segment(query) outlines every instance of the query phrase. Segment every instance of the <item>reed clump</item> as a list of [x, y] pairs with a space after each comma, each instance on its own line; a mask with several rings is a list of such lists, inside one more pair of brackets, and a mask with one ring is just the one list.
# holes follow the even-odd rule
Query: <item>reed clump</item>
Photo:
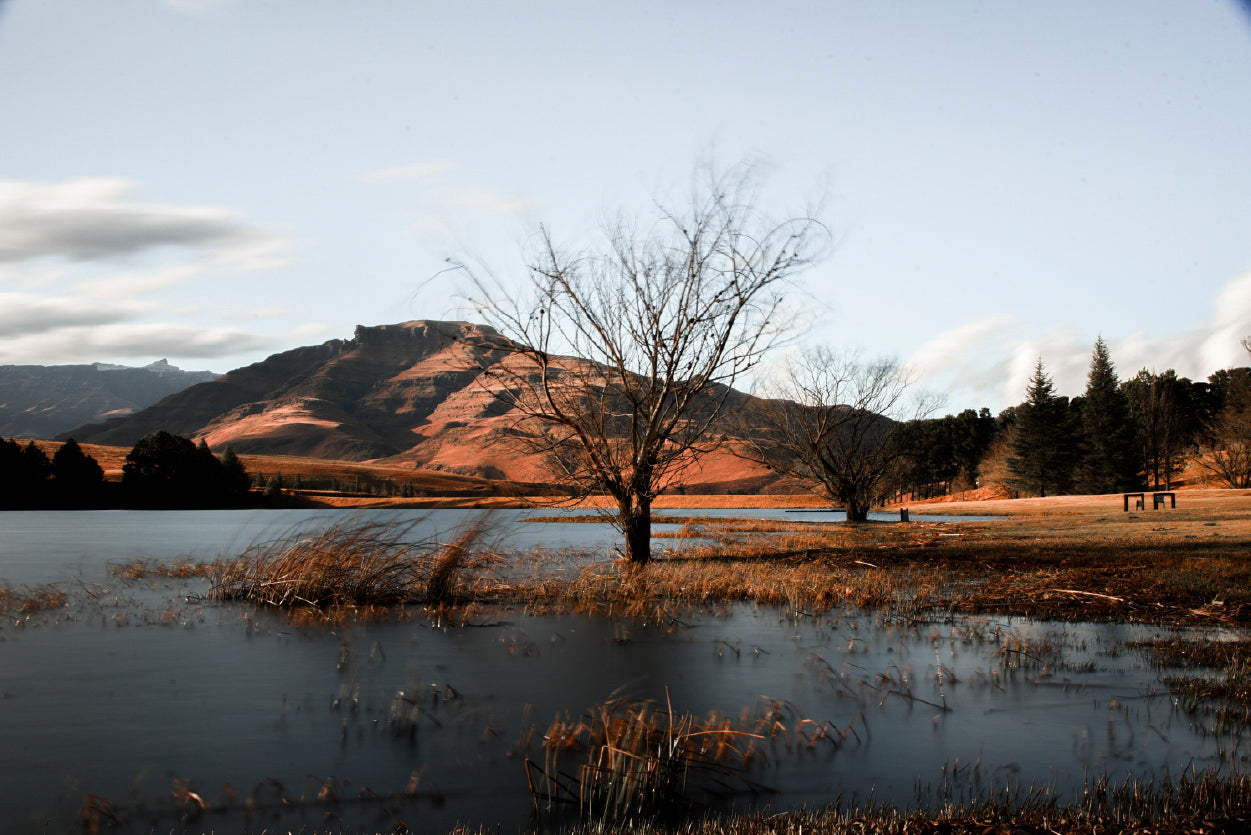
[[[1208, 733], [1242, 735], [1251, 724], [1251, 640], [1205, 641], [1182, 639], [1161, 639], [1132, 643], [1130, 647], [1147, 651], [1158, 666], [1184, 668], [1184, 672], [1165, 676], [1162, 680], [1176, 699], [1176, 705], [1193, 716], [1209, 718]], [[1200, 672], [1203, 668], [1211, 672]]]
[[[752, 764], [768, 760], [771, 749], [780, 744], [792, 749], [795, 744], [837, 746], [838, 732], [809, 721], [795, 719], [785, 704], [765, 699], [755, 713], [745, 710], [737, 719], [714, 711], [705, 717], [675, 713], [670, 703], [612, 698], [579, 720], [557, 717], [543, 738], [545, 760], [542, 766], [527, 759], [526, 765], [536, 812], [552, 812], [575, 805], [583, 821], [620, 822], [657, 819], [676, 820], [714, 799], [766, 791], [748, 776]], [[566, 765], [571, 756], [578, 762], [571, 768]]]
[[808, 613], [820, 613], [843, 607], [884, 609], [899, 617], [912, 617], [942, 603], [941, 589], [945, 580], [937, 580], [931, 570], [912, 565], [889, 569], [850, 560], [795, 559], [791, 560], [682, 558], [656, 560], [641, 569], [624, 563], [593, 564], [571, 575], [537, 577], [528, 583], [525, 601], [532, 609], [572, 611], [666, 621], [686, 609], [716, 607], [741, 601]]
[[0, 587], [0, 613], [12, 616], [20, 616], [33, 614], [37, 612], [58, 609], [68, 605], [68, 594], [51, 584], [37, 587]]
[[171, 563], [149, 560], [136, 560], [110, 566], [110, 573], [125, 580], [135, 581], [151, 578], [189, 579], [206, 576], [212, 568], [209, 562], [186, 560]]
[[211, 596], [223, 600], [245, 600], [283, 608], [311, 607], [321, 609], [348, 607], [395, 606], [416, 603], [438, 606], [453, 604], [472, 597], [486, 581], [486, 573], [500, 561], [496, 554], [475, 548], [487, 529], [483, 523], [459, 529], [446, 541], [414, 540], [412, 533], [422, 519], [405, 522], [349, 520], [318, 531], [294, 529], [275, 539], [250, 545], [237, 558], [214, 563], [208, 570]]
[[1151, 640], [1128, 642], [1127, 648], [1143, 650], [1149, 653], [1154, 663], [1160, 667], [1201, 667], [1220, 669], [1239, 665], [1251, 667], [1251, 639], [1221, 640], [1198, 640], [1179, 638], [1163, 638]]

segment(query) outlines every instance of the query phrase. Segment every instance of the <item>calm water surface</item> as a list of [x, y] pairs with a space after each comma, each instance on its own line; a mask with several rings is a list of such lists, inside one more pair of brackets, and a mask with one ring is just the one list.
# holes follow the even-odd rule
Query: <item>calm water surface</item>
[[[465, 627], [420, 621], [345, 627], [301, 626], [255, 607], [198, 602], [199, 581], [122, 582], [109, 574], [108, 563], [142, 559], [212, 558], [287, 529], [310, 513], [0, 513], [0, 578], [11, 585], [58, 584], [77, 601], [68, 611], [0, 621], [0, 832], [70, 832], [86, 796], [104, 798], [126, 822], [123, 831], [184, 831], [170, 794], [183, 785], [223, 808], [186, 824], [186, 831], [254, 831], [319, 827], [335, 831], [387, 831], [401, 819], [416, 832], [448, 831], [458, 820], [518, 830], [531, 819], [524, 758], [543, 760], [540, 738], [558, 714], [574, 718], [615, 696], [668, 701], [678, 713], [782, 711], [791, 725], [805, 717], [839, 732], [840, 743], [797, 748], [774, 742], [749, 777], [769, 792], [733, 801], [785, 807], [854, 797], [910, 804], [1044, 785], [1068, 795], [1095, 777], [1152, 779], [1192, 768], [1246, 768], [1240, 740], [1210, 734], [1200, 720], [1177, 710], [1145, 658], [1124, 643], [1171, 632], [1123, 625], [1064, 625], [1009, 619], [969, 619], [906, 626], [860, 611], [819, 618], [744, 605], [658, 625], [570, 616], [532, 617], [517, 611], [486, 612]], [[607, 549], [616, 542], [608, 525], [525, 524], [525, 511], [509, 511], [499, 522], [511, 545]], [[426, 518], [434, 531], [451, 531], [468, 513], [438, 510]], [[358, 801], [410, 790], [412, 798]], [[330, 523], [343, 514], [312, 514]]]

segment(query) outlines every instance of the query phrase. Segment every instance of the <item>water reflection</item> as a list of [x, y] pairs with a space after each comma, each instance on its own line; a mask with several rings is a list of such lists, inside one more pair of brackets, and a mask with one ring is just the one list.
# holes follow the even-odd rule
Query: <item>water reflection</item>
[[[1156, 778], [1192, 767], [1242, 768], [1247, 760], [1236, 741], [1214, 738], [1173, 706], [1155, 671], [1124, 642], [1156, 634], [1145, 628], [970, 619], [923, 625], [895, 623], [865, 612], [818, 618], [745, 606], [680, 622], [646, 625], [572, 616], [530, 617], [515, 611], [490, 612], [468, 626], [420, 622], [296, 628], [280, 615], [236, 606], [183, 606], [172, 616], [109, 617], [103, 608], [70, 621], [3, 628], [1, 650], [7, 675], [0, 704], [0, 743], [7, 752], [0, 817], [6, 831], [64, 830], [90, 794], [124, 811], [134, 832], [169, 827], [183, 812], [174, 801], [177, 790], [193, 791], [209, 808], [204, 827], [323, 825], [327, 819], [378, 825], [397, 819], [432, 830], [466, 820], [515, 829], [532, 814], [523, 760], [543, 761], [542, 737], [556, 716], [575, 718], [612, 698], [653, 699], [680, 714], [753, 714], [783, 706], [782, 732], [762, 745], [750, 778], [777, 792], [756, 799], [780, 807], [827, 802], [836, 797], [931, 803], [1038, 785], [1071, 794], [1093, 776]], [[822, 744], [804, 745], [817, 726], [827, 730]]]
[[[495, 536], [512, 548], [584, 549], [606, 555], [621, 542], [619, 533], [609, 524], [530, 522], [534, 518], [563, 514], [571, 517], [593, 515], [591, 511], [570, 511], [502, 509], [488, 511], [453, 509], [417, 510], [370, 510], [144, 511], [0, 512], [0, 585], [95, 582], [105, 578], [109, 564], [144, 559], [161, 561], [206, 560], [238, 553], [254, 540], [279, 537], [297, 526], [329, 526], [349, 515], [367, 520], [422, 519], [422, 523], [413, 529], [415, 539], [439, 538], [478, 518], [488, 519]], [[841, 514], [817, 511], [792, 513], [784, 509], [662, 510], [660, 518], [678, 518], [691, 515], [721, 517], [776, 518], [797, 522], [838, 522]], [[656, 533], [678, 530], [682, 524], [660, 522], [653, 527]], [[924, 517], [928, 520], [965, 521], [974, 517]]]
[[[546, 762], [543, 737], [557, 716], [573, 722], [611, 698], [651, 699], [681, 715], [719, 713], [753, 722], [770, 716], [782, 730], [763, 735], [747, 778], [771, 792], [736, 797], [733, 802], [792, 806], [846, 799], [936, 803], [1045, 786], [1066, 797], [1095, 777], [1154, 779], [1193, 768], [1235, 770], [1248, 766], [1241, 741], [1178, 709], [1145, 656], [1125, 644], [1175, 632], [1130, 625], [1065, 625], [1014, 619], [959, 618], [924, 624], [853, 610], [815, 618], [794, 611], [739, 605], [655, 624], [567, 615], [535, 617], [516, 610], [488, 611], [463, 624], [416, 620], [343, 626], [294, 623], [275, 612], [201, 601], [202, 581], [149, 577], [127, 582], [104, 571], [110, 560], [215, 555], [274, 527], [272, 517], [244, 523], [231, 516], [167, 514], [140, 535], [135, 514], [81, 514], [90, 523], [75, 533], [45, 525], [18, 550], [6, 536], [2, 574], [16, 566], [39, 582], [69, 574], [72, 606], [0, 622], [0, 831], [67, 831], [84, 806], [103, 822], [124, 818], [129, 832], [170, 831], [188, 814], [202, 830], [359, 826], [388, 830], [401, 819], [416, 831], [439, 831], [467, 821], [516, 830], [534, 813], [524, 761]], [[521, 536], [545, 536], [610, 536], [605, 525], [521, 525]], [[434, 516], [450, 529], [460, 519]], [[561, 767], [577, 771], [576, 754]]]

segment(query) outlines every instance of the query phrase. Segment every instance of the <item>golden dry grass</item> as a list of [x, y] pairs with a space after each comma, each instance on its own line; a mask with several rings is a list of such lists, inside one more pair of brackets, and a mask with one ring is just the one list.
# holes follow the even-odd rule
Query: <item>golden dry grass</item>
[[525, 761], [536, 812], [557, 811], [559, 804], [576, 804], [582, 820], [605, 822], [685, 818], [711, 799], [760, 790], [748, 774], [755, 765], [818, 748], [834, 750], [855, 731], [801, 717], [790, 703], [761, 696], [755, 708], [744, 708], [737, 717], [714, 711], [704, 716], [675, 713], [670, 703], [612, 698], [577, 719], [559, 715], [543, 736], [544, 764]]
[[[758, 732], [765, 723], [762, 719], [753, 726], [715, 713], [703, 719], [690, 714], [676, 715], [669, 705], [662, 706], [649, 702], [614, 699], [592, 710], [582, 721], [558, 717], [544, 736], [545, 763], [541, 769], [528, 759], [526, 765], [536, 810], [551, 810], [556, 802], [576, 803], [583, 820], [619, 821], [660, 816], [667, 817], [689, 814], [697, 791], [714, 780], [726, 786], [743, 779], [758, 744], [769, 738]], [[572, 755], [581, 761], [572, 768], [564, 761]]]
[[991, 612], [1070, 620], [1118, 620], [1169, 623], [1251, 623], [1251, 495], [1246, 491], [1195, 491], [1181, 495], [1177, 510], [1122, 512], [1118, 496], [1027, 500], [1034, 512], [990, 521], [938, 522], [873, 523], [856, 526], [835, 523], [691, 518], [679, 533], [655, 540], [656, 559], [642, 571], [623, 565], [595, 565], [573, 579], [540, 578], [531, 591], [531, 605], [658, 617], [682, 605], [708, 606], [733, 601], [750, 601], [816, 612], [846, 605], [889, 608], [905, 617], [938, 611]]
[[61, 608], [67, 605], [69, 598], [65, 592], [54, 586], [48, 586], [14, 588], [8, 587], [0, 587], [0, 614], [11, 619], [18, 619], [38, 612]]
[[364, 606], [391, 606], [421, 602], [438, 607], [472, 595], [472, 577], [497, 562], [493, 555], [473, 551], [473, 546], [483, 531], [483, 525], [470, 526], [455, 533], [449, 542], [414, 542], [410, 535], [420, 519], [403, 523], [348, 520], [320, 531], [292, 530], [277, 539], [250, 545], [239, 557], [211, 564], [207, 571], [213, 597], [224, 600], [247, 600], [283, 608], [337, 609]]
[[[969, 500], [965, 501], [951, 497], [901, 504], [911, 508], [913, 514], [1023, 516], [1077, 516], [1118, 512], [1124, 513], [1123, 494], [1058, 496], [1039, 498]], [[1177, 497], [1177, 511], [1164, 509], [1157, 511], [1152, 510], [1151, 491], [1146, 491], [1146, 509], [1138, 513], [1153, 514], [1173, 513], [1196, 509], [1203, 513], [1251, 509], [1251, 490], [1240, 490], [1198, 487], [1175, 490]]]

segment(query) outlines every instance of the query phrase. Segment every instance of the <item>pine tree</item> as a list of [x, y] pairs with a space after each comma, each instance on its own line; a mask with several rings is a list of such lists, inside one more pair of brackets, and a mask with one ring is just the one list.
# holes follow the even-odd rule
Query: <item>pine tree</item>
[[220, 458], [223, 473], [230, 490], [241, 497], [248, 492], [251, 481], [244, 466], [231, 447], [227, 446]]
[[1072, 483], [1071, 471], [1074, 460], [1073, 434], [1067, 398], [1056, 396], [1051, 378], [1046, 374], [1040, 357], [1027, 389], [1027, 400], [1018, 407], [1011, 454], [1008, 463], [1014, 487], [1024, 492], [1043, 496], [1065, 492]]
[[263, 494], [266, 498], [270, 498], [282, 495], [284, 487], [283, 479], [280, 472], [269, 478], [264, 489]]
[[1137, 486], [1137, 465], [1132, 424], [1129, 418], [1129, 403], [1120, 386], [1106, 343], [1099, 337], [1094, 345], [1085, 393], [1081, 406], [1081, 459], [1078, 471], [1077, 489], [1082, 493], [1097, 494], [1126, 491]]
[[7, 441], [0, 439], [0, 508], [39, 507], [45, 497], [51, 470], [51, 464], [46, 455], [32, 440], [24, 447], [11, 439]]

